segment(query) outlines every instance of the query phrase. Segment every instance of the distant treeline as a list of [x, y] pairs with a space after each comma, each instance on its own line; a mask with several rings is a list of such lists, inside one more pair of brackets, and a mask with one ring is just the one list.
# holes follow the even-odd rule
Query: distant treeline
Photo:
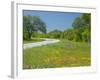
[[[72, 24], [72, 27], [63, 31], [57, 30], [57, 29], [52, 31], [48, 33], [47, 33], [45, 21], [44, 23], [41, 18], [38, 16], [24, 16], [23, 19], [23, 39], [28, 40], [32, 38], [30, 37], [34, 37], [47, 38], [51, 38], [66, 39], [75, 41], [79, 41], [90, 42], [91, 40], [91, 14], [89, 13], [86, 13], [82, 14], [82, 16], [76, 18]], [[66, 23], [67, 25], [67, 22]]]

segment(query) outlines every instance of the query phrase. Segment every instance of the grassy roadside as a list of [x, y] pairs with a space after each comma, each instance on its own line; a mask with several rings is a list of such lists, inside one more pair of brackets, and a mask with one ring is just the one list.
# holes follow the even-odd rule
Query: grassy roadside
[[43, 39], [35, 38], [28, 40], [23, 40], [23, 44], [36, 42], [45, 41]]
[[85, 66], [89, 66], [91, 61], [90, 58], [90, 45], [86, 43], [79, 42], [75, 42], [63, 40], [62, 39], [59, 43], [51, 44], [52, 45], [47, 45], [39, 47], [35, 47], [23, 50], [23, 68], [26, 69], [44, 68], [50, 68], [69, 67]]

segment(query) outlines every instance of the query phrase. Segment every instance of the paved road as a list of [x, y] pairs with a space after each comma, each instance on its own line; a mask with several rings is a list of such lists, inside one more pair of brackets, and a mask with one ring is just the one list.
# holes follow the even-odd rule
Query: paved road
[[24, 44], [24, 49], [29, 48], [40, 46], [47, 45], [47, 44], [51, 44], [59, 42], [61, 40], [55, 39], [50, 39], [44, 38], [44, 41], [39, 42], [31, 43]]

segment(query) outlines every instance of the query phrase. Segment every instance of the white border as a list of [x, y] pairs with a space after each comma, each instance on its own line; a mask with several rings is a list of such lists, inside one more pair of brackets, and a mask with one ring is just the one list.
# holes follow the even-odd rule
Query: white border
[[[35, 4], [19, 3], [13, 3], [13, 10], [12, 14], [13, 14], [12, 26], [14, 26], [13, 30], [15, 30], [11, 32], [13, 32], [12, 38], [13, 36], [13, 47], [14, 47], [12, 51], [12, 60], [13, 58], [12, 65], [12, 77], [38, 77], [47, 76], [51, 77], [49, 76], [53, 76], [57, 75], [56, 76], [68, 74], [77, 73], [95, 72], [96, 72], [96, 57], [97, 59], [95, 51], [96, 48], [95, 45], [96, 40], [95, 39], [95, 34], [94, 34], [96, 31], [96, 9], [94, 8], [78, 7], [69, 6], [65, 6], [49, 5], [45, 5]], [[23, 9], [26, 10], [37, 10], [48, 11], [52, 11], [69, 12], [76, 12], [87, 13], [91, 13], [91, 66], [89, 67], [81, 67], [65, 68], [60, 68], [44, 69], [40, 69], [24, 70], [22, 68], [22, 59], [23, 61], [22, 56], [23, 58], [22, 53], [22, 49], [23, 51], [22, 44], [22, 32], [23, 24], [22, 26], [23, 20], [22, 22], [23, 15], [22, 11]]]

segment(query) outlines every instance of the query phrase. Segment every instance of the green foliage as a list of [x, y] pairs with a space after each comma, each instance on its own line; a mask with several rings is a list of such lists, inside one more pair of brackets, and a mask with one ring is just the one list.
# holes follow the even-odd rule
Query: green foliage
[[49, 31], [48, 36], [50, 38], [61, 38], [62, 32], [63, 31], [58, 30], [54, 30], [50, 32]]
[[86, 42], [90, 42], [90, 40], [91, 36], [89, 31], [88, 30], [87, 28], [85, 31], [84, 29], [84, 32], [82, 34], [82, 40]]
[[81, 17], [77, 17], [74, 21], [72, 25], [72, 27], [75, 29], [79, 29], [77, 30], [82, 31], [84, 28], [85, 23], [84, 22], [82, 18]]
[[90, 40], [91, 36], [90, 38], [91, 28], [91, 14], [87, 13], [85, 13], [80, 17], [76, 18], [73, 23], [72, 26], [75, 32], [75, 41], [83, 41], [90, 42], [91, 38]]
[[82, 16], [83, 19], [86, 24], [89, 25], [91, 24], [91, 14], [89, 13], [84, 13]]
[[35, 16], [23, 16], [23, 39], [26, 40], [24, 39], [28, 40], [31, 39], [33, 32], [39, 32], [39, 31], [43, 33], [46, 33], [46, 26], [44, 22], [39, 18], [41, 17]]
[[73, 29], [68, 29], [63, 32], [63, 37], [66, 39], [70, 40], [74, 40], [75, 34], [74, 36], [75, 33]]
[[48, 35], [48, 34], [43, 33], [33, 32], [32, 35], [33, 38], [49, 38]]
[[31, 19], [30, 21], [31, 17], [29, 16], [24, 16], [23, 19], [23, 39], [30, 39], [32, 34], [32, 30], [33, 30], [31, 23]]
[[41, 19], [39, 16], [33, 16], [32, 19], [32, 24], [34, 27], [35, 32], [36, 31], [40, 31], [41, 32], [46, 33], [46, 25]]

